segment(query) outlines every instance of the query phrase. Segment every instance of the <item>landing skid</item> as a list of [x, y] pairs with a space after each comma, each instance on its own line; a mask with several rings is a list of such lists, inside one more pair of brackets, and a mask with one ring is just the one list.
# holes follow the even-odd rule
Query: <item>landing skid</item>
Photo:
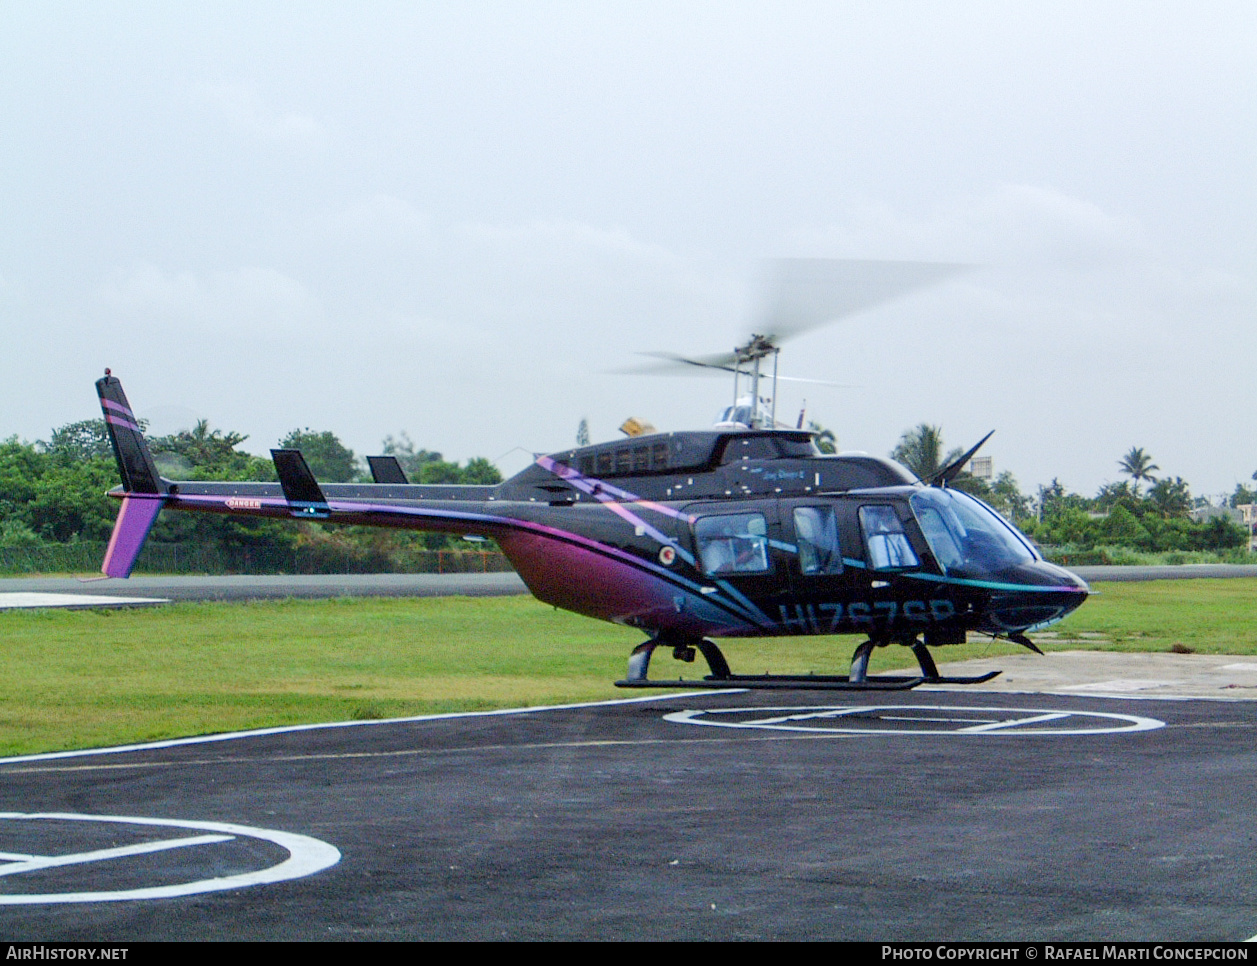
[[[800, 690], [883, 691], [909, 690], [924, 684], [976, 684], [990, 680], [1002, 672], [994, 671], [978, 676], [941, 676], [924, 643], [915, 639], [907, 643], [919, 662], [921, 674], [916, 676], [867, 675], [867, 665], [872, 649], [885, 641], [868, 640], [858, 646], [852, 659], [851, 672], [847, 675], [733, 675], [723, 654], [713, 642], [706, 640], [677, 641], [655, 638], [636, 647], [629, 658], [627, 678], [614, 683], [618, 688], [649, 688]], [[671, 646], [675, 659], [693, 663], [697, 652], [702, 654], [711, 672], [700, 679], [651, 680], [646, 676], [654, 650], [661, 646]]]

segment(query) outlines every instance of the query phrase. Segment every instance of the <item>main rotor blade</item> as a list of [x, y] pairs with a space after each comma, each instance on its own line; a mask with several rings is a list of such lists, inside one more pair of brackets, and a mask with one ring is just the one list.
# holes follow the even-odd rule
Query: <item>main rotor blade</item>
[[[846, 384], [825, 380], [780, 375], [776, 377], [779, 381], [803, 383], [833, 387], [846, 388], [860, 388], [859, 384]], [[767, 379], [771, 382], [773, 377], [768, 376]]]
[[640, 352], [635, 354], [655, 358], [659, 361], [614, 369], [609, 371], [618, 374], [649, 375], [654, 374], [671, 375], [686, 374], [695, 375], [694, 369], [707, 370], [713, 372], [735, 372], [733, 366], [679, 356], [671, 353], [657, 352]]
[[675, 366], [687, 366], [714, 369], [731, 372], [735, 371], [736, 356], [732, 353], [724, 353], [701, 356], [691, 358], [670, 352], [640, 352], [636, 354], [659, 359], [663, 364], [660, 368], [671, 368]]
[[891, 261], [811, 259], [787, 259], [770, 262], [770, 277], [767, 301], [754, 330], [776, 344], [816, 327], [836, 321], [955, 276], [971, 267], [961, 264]]
[[[651, 374], [678, 375], [688, 367], [727, 372], [736, 372], [735, 366], [707, 360], [723, 360], [726, 356], [712, 356], [695, 359], [664, 352], [641, 352], [636, 354], [660, 359], [659, 362], [613, 370], [622, 374]], [[804, 383], [843, 388], [856, 388], [855, 385], [811, 378], [777, 375], [778, 381]], [[749, 375], [749, 369], [745, 366], [740, 370], [744, 376]], [[772, 375], [762, 375], [763, 380], [771, 382]], [[734, 357], [730, 354], [728, 358], [733, 361]]]

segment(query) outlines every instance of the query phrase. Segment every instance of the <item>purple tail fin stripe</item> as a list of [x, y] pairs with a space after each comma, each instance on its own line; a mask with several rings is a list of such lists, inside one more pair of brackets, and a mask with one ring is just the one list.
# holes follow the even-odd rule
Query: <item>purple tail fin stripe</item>
[[151, 528], [165, 501], [162, 497], [131, 494], [124, 497], [105, 555], [101, 570], [106, 576], [124, 578], [129, 576]]
[[117, 416], [109, 415], [105, 417], [108, 423], [138, 432], [141, 431], [139, 426], [135, 423], [127, 419]]
[[134, 419], [134, 414], [128, 407], [102, 396], [100, 400], [103, 406], [130, 418]]

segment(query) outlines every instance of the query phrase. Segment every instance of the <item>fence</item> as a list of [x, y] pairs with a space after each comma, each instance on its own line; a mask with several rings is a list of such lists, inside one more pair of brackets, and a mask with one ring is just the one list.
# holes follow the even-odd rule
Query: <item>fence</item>
[[[513, 568], [501, 552], [469, 550], [410, 551], [401, 558], [358, 548], [341, 548], [324, 545], [280, 550], [244, 546], [229, 549], [149, 542], [142, 551], [134, 570], [135, 574], [325, 574], [507, 572]], [[102, 542], [80, 542], [22, 547], [0, 547], [0, 574], [82, 573], [99, 571], [107, 545]]]

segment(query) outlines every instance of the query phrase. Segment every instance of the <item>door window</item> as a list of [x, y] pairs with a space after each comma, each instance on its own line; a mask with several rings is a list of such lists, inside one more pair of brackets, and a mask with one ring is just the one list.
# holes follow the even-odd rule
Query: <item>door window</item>
[[836, 516], [833, 507], [799, 507], [794, 509], [793, 515], [800, 567], [804, 575], [840, 574], [843, 566]]
[[757, 513], [700, 517], [695, 526], [697, 545], [704, 571], [711, 575], [754, 573], [765, 573], [769, 570], [767, 525], [764, 515]]
[[859, 508], [859, 516], [869, 556], [869, 565], [875, 570], [900, 569], [918, 567], [919, 561], [909, 542], [894, 507], [887, 505], [866, 505]]

